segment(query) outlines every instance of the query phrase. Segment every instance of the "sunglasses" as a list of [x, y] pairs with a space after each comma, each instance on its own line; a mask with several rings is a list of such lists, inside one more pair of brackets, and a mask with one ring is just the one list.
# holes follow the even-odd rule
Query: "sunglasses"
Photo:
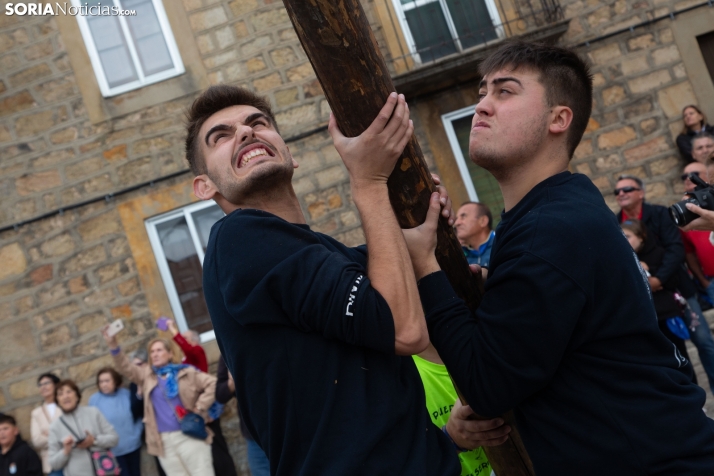
[[642, 189], [630, 186], [625, 186], [627, 187], [617, 188], [614, 191], [614, 195], [617, 196], [622, 192], [626, 193], [630, 193], [634, 191], [638, 191]]
[[681, 180], [684, 181], [688, 179], [691, 174], [695, 175], [698, 177], [700, 176], [700, 172], [696, 171], [690, 173], [684, 174], [681, 175]]

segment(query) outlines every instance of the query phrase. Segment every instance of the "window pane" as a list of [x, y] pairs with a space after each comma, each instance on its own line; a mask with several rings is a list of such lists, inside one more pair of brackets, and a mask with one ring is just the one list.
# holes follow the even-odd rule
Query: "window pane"
[[122, 8], [136, 10], [136, 15], [127, 17], [126, 18], [145, 77], [167, 70], [173, 69], [174, 65], [169, 52], [152, 0], [122, 0]]
[[461, 42], [462, 48], [468, 48], [497, 38], [496, 32], [491, 20], [486, 4], [484, 0], [446, 0], [447, 5], [458, 36]]
[[198, 211], [192, 214], [194, 222], [204, 253], [206, 250], [211, 228], [215, 222], [224, 217], [224, 213], [217, 204]]
[[158, 224], [156, 228], [183, 311], [189, 329], [202, 333], [212, 329], [210, 318], [205, 302], [202, 286], [202, 268], [191, 237], [185, 218], [183, 216]]
[[697, 41], [703, 57], [710, 76], [714, 83], [714, 31], [698, 36], [697, 37]]
[[115, 87], [138, 79], [136, 71], [128, 49], [126, 41], [117, 16], [101, 16], [93, 15], [86, 18], [109, 87]]
[[473, 115], [471, 115], [452, 121], [454, 131], [466, 162], [467, 167], [478, 196], [478, 201], [487, 205], [491, 210], [493, 217], [493, 224], [494, 228], [500, 221], [500, 213], [504, 207], [501, 191], [496, 180], [490, 172], [475, 164], [469, 158], [469, 140]]
[[411, 33], [414, 40], [416, 49], [421, 58], [422, 62], [428, 62], [433, 61], [441, 57], [457, 52], [456, 46], [454, 42], [447, 24], [443, 11], [439, 2], [435, 2], [409, 9], [405, 9], [404, 13]]

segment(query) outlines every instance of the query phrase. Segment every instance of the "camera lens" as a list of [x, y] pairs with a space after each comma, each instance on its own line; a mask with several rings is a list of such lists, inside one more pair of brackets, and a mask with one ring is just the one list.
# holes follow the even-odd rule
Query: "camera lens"
[[699, 201], [695, 198], [689, 198], [689, 199], [678, 202], [671, 206], [669, 209], [670, 216], [678, 227], [683, 227], [698, 217], [698, 215], [690, 211], [686, 207], [686, 203], [692, 203], [699, 206]]
[[681, 204], [677, 203], [669, 207], [669, 213], [671, 218], [677, 226], [683, 226], [684, 217], [682, 212], [679, 206]]

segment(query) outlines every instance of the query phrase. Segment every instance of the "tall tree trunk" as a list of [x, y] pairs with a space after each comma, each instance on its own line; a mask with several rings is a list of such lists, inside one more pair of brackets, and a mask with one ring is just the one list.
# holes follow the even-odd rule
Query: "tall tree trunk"
[[[383, 106], [389, 94], [395, 90], [389, 73], [359, 0], [283, 0], [294, 27], [320, 82], [341, 130], [345, 135], [353, 137], [362, 133], [371, 123]], [[417, 141], [414, 136], [405, 149], [389, 179], [388, 185], [391, 204], [402, 228], [411, 228], [422, 223], [426, 216], [430, 194], [436, 189]], [[474, 310], [479, 305], [482, 294], [482, 282], [471, 275], [464, 254], [451, 226], [441, 217], [438, 232], [437, 259], [458, 295]], [[511, 413], [503, 417], [513, 428], [508, 441], [499, 447], [484, 448], [497, 476], [534, 476], [532, 465], [515, 426]]]

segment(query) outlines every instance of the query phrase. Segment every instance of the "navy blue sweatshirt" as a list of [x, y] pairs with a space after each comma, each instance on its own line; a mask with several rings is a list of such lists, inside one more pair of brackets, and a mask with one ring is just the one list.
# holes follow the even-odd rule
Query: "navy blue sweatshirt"
[[384, 298], [371, 286], [366, 274], [366, 248], [349, 248], [325, 235], [311, 231], [307, 225], [294, 225], [272, 214], [256, 210], [237, 210], [217, 222], [212, 228], [204, 261], [204, 291], [220, 350], [235, 380], [238, 405], [249, 431], [269, 457], [272, 475], [336, 476], [363, 475], [460, 475], [460, 466], [455, 451], [441, 431], [432, 424], [426, 409], [423, 386], [412, 358], [394, 355], [395, 334], [392, 314]]
[[13, 445], [6, 454], [0, 454], [0, 476], [42, 476], [42, 464], [40, 459], [36, 452], [18, 435]]
[[660, 332], [647, 281], [616, 219], [593, 184], [583, 175], [564, 172], [541, 182], [508, 212], [501, 215], [482, 302], [475, 317], [455, 295], [443, 271], [424, 277], [419, 284], [431, 340], [475, 413], [492, 417], [514, 408], [517, 424], [537, 474], [548, 476], [714, 475], [714, 422], [704, 415], [705, 391], [690, 382], [692, 367]]

